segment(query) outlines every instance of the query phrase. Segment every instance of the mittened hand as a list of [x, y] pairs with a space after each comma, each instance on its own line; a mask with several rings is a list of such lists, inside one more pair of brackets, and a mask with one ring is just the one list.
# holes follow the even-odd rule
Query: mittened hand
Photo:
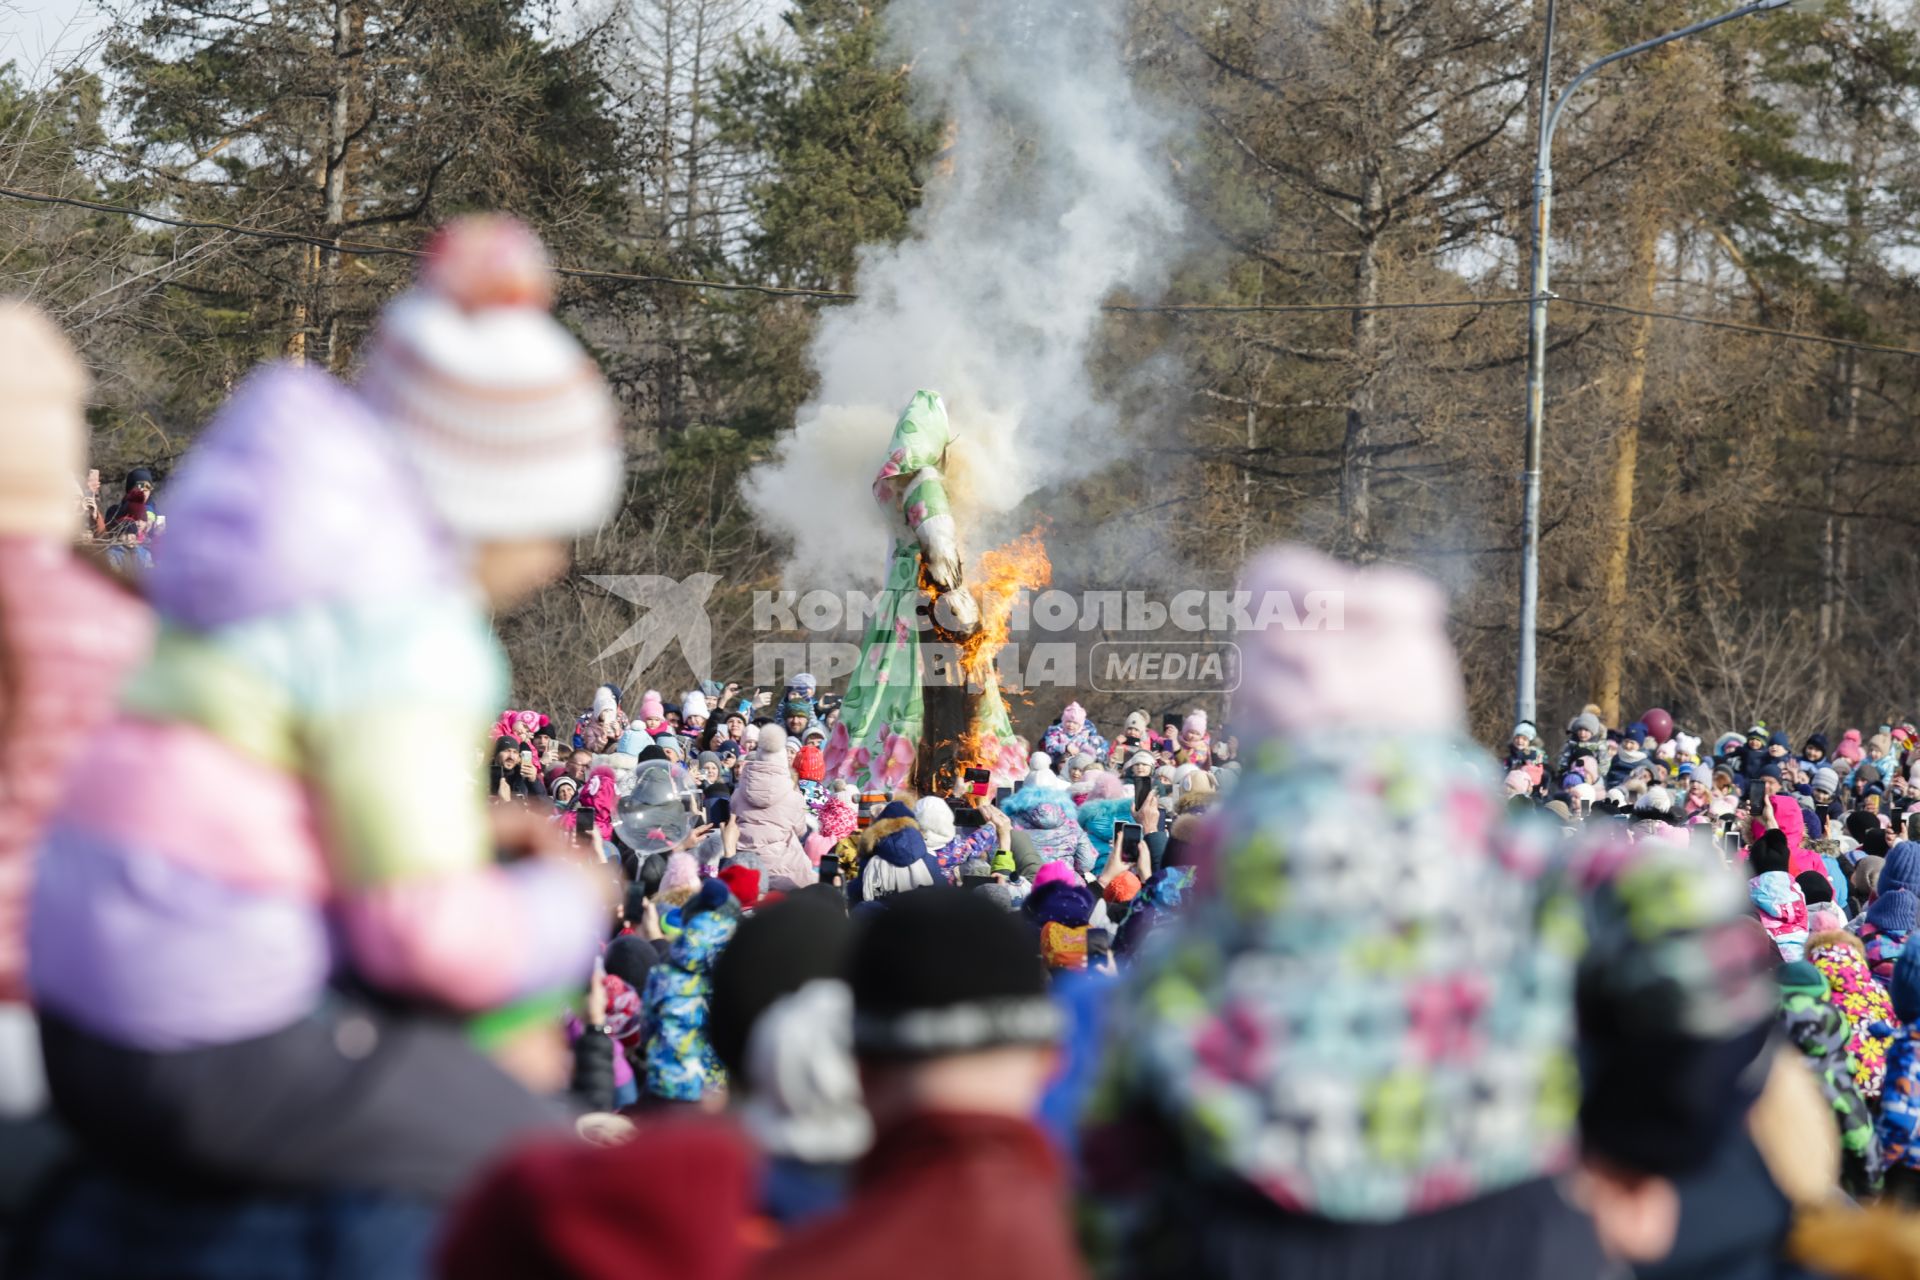
[[970, 635], [980, 627], [980, 616], [978, 604], [971, 592], [962, 586], [945, 591], [939, 598], [936, 608], [935, 618], [940, 625], [953, 633], [964, 636]]
[[961, 581], [961, 567], [957, 551], [949, 544], [925, 552], [923, 556], [929, 582], [943, 592], [952, 591]]
[[923, 561], [929, 581], [940, 591], [949, 591], [961, 583], [962, 569], [954, 523], [950, 515], [937, 515], [929, 517], [914, 525], [922, 550]]

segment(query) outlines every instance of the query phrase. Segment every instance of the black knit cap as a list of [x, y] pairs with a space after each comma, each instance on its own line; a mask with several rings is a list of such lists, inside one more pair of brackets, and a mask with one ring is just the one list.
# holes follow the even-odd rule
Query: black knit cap
[[709, 1040], [724, 1067], [737, 1079], [744, 1079], [745, 1055], [753, 1025], [772, 1004], [816, 979], [844, 977], [854, 931], [843, 904], [825, 896], [803, 890], [763, 909], [744, 920], [713, 966], [707, 1026]]
[[1808, 904], [1835, 901], [1833, 885], [1824, 874], [1806, 870], [1794, 878]]
[[604, 967], [609, 974], [620, 978], [637, 991], [644, 990], [649, 972], [659, 960], [659, 952], [652, 943], [636, 934], [626, 934], [614, 939], [607, 947], [604, 959]]
[[891, 896], [883, 909], [868, 914], [853, 946], [850, 980], [854, 999], [856, 1051], [865, 1056], [919, 1057], [947, 1055], [1003, 1045], [1056, 1043], [1061, 1029], [1060, 1013], [1048, 996], [1047, 976], [1032, 924], [972, 892], [948, 887], [934, 887]]
[[1790, 849], [1784, 834], [1777, 829], [1768, 829], [1756, 840], [1749, 850], [1749, 862], [1755, 874], [1788, 871], [1790, 866]]

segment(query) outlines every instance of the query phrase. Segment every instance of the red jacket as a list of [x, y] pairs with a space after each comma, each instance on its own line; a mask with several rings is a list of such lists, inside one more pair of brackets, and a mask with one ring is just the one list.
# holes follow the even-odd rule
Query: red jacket
[[978, 1114], [926, 1113], [885, 1129], [860, 1165], [853, 1195], [840, 1211], [804, 1229], [761, 1258], [749, 1273], [753, 1280], [952, 1280], [1071, 1280], [1086, 1275], [1070, 1230], [1066, 1175], [1037, 1125], [1022, 1119]]
[[434, 1273], [449, 1280], [525, 1280], [529, 1277], [567, 1277], [571, 1280], [738, 1280], [751, 1247], [747, 1233], [754, 1184], [752, 1152], [740, 1135], [724, 1123], [668, 1122], [646, 1130], [624, 1145], [600, 1148], [556, 1143], [529, 1146], [504, 1159], [474, 1185], [449, 1217], [438, 1251]]

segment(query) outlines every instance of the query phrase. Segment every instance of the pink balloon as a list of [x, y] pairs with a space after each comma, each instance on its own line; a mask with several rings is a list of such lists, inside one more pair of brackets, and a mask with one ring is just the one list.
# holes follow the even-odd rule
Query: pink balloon
[[1640, 718], [1657, 741], [1664, 744], [1673, 734], [1675, 727], [1671, 714], [1664, 709], [1652, 708], [1643, 713]]

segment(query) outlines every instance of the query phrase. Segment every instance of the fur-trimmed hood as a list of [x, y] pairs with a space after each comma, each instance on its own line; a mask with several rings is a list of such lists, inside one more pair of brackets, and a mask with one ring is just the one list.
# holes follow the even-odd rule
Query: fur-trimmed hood
[[861, 837], [863, 852], [880, 858], [896, 866], [904, 867], [928, 857], [928, 851], [918, 822], [910, 817], [877, 820]]

